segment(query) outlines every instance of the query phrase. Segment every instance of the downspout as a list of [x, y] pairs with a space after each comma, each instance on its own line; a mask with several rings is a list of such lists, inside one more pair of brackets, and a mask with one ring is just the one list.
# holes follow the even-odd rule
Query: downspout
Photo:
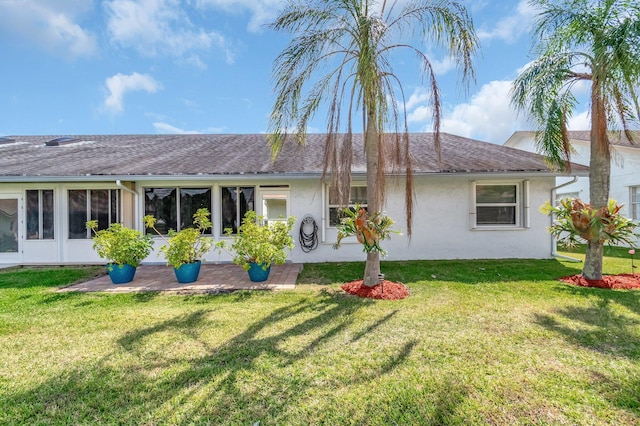
[[129, 188], [122, 184], [121, 180], [117, 179], [115, 183], [120, 188], [134, 195], [134, 225], [135, 229], [138, 229], [139, 209], [139, 193]]
[[[582, 262], [582, 260], [575, 258], [558, 254], [557, 251], [557, 245], [555, 239], [551, 235], [551, 254], [553, 257], [560, 258], [574, 262]], [[556, 186], [551, 189], [551, 196], [550, 198], [551, 202], [555, 202], [557, 190], [563, 187], [570, 185], [574, 183], [578, 180], [578, 176], [573, 176], [573, 179], [560, 185]], [[550, 225], [553, 225], [554, 219], [553, 214], [550, 214]]]

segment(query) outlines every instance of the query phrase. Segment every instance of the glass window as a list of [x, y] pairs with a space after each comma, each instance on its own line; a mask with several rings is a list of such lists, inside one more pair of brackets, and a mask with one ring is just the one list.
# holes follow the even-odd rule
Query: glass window
[[237, 233], [238, 226], [240, 225], [246, 212], [251, 210], [255, 210], [255, 187], [237, 187], [221, 187], [221, 234], [224, 234], [226, 229], [231, 229], [233, 234]]
[[[344, 206], [340, 206], [335, 196], [329, 190], [329, 226], [335, 227], [340, 224], [340, 221], [345, 214], [341, 212]], [[362, 207], [367, 208], [367, 190], [366, 186], [352, 186], [350, 190], [350, 196], [348, 204], [346, 207], [354, 208], [355, 204], [358, 204]]]
[[479, 226], [491, 226], [518, 225], [518, 185], [514, 184], [476, 184], [476, 224]]
[[86, 222], [89, 220], [98, 220], [98, 230], [105, 229], [112, 223], [116, 223], [120, 222], [119, 212], [120, 210], [120, 194], [119, 190], [68, 190], [69, 228], [69, 239], [87, 239], [92, 237], [91, 230], [86, 229]]
[[631, 187], [631, 218], [636, 221], [640, 220], [640, 186]]
[[26, 190], [26, 215], [27, 239], [33, 240], [44, 239], [54, 239], [54, 211], [53, 190]]
[[[176, 231], [193, 226], [193, 215], [200, 208], [206, 208], [211, 212], [212, 197], [210, 188], [184, 188], [171, 187], [167, 188], [145, 188], [145, 215], [153, 215], [156, 219], [156, 228], [161, 234], [166, 235], [171, 228]], [[153, 233], [149, 228], [147, 231]]]

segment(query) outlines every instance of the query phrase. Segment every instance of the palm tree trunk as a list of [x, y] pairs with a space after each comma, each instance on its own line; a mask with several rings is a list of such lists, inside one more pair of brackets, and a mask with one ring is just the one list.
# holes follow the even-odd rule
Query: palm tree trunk
[[[378, 132], [375, 120], [375, 116], [370, 108], [367, 113], [367, 124], [364, 143], [367, 168], [367, 198], [368, 212], [372, 213], [380, 211], [380, 202], [377, 188], [378, 184], [379, 161]], [[371, 287], [377, 285], [380, 272], [380, 254], [375, 250], [374, 252], [368, 253], [364, 272], [363, 285]]]
[[[589, 193], [591, 206], [597, 209], [608, 204], [610, 185], [611, 156], [607, 132], [606, 112], [604, 102], [600, 95], [600, 89], [597, 81], [593, 81], [592, 87], [591, 127], [590, 150]], [[597, 241], [588, 241], [584, 265], [582, 272], [583, 278], [594, 280], [602, 280], [603, 242]]]

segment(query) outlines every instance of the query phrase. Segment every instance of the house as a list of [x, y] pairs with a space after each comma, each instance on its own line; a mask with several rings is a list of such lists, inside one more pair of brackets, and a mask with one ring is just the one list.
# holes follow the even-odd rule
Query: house
[[[615, 199], [619, 204], [623, 204], [621, 211], [623, 215], [636, 221], [640, 221], [640, 144], [630, 142], [623, 133], [616, 132], [609, 135], [612, 146], [612, 157], [610, 181], [610, 198]], [[589, 202], [589, 177], [580, 177], [578, 173], [577, 178], [558, 177], [557, 185], [568, 184], [557, 190], [557, 198], [579, 198], [585, 201]], [[588, 165], [590, 160], [590, 131], [568, 131], [569, 137], [575, 152], [571, 156], [572, 163]], [[535, 132], [525, 131], [515, 132], [503, 145], [531, 152], [536, 152], [535, 145]], [[640, 132], [636, 131], [634, 137], [640, 142]]]
[[[55, 264], [102, 263], [92, 248], [91, 235], [85, 226], [87, 220], [96, 219], [102, 229], [112, 222], [121, 222], [130, 227], [143, 229], [142, 217], [146, 214], [156, 215], [161, 232], [189, 226], [192, 214], [197, 208], [206, 207], [212, 212], [212, 235], [217, 239], [223, 238], [224, 229], [231, 228], [235, 231], [245, 212], [252, 209], [272, 220], [291, 215], [297, 218], [295, 240], [300, 229], [308, 236], [305, 247], [298, 243], [289, 256], [293, 262], [360, 261], [365, 257], [359, 244], [345, 240], [339, 251], [334, 249], [338, 208], [321, 179], [325, 134], [310, 134], [304, 147], [288, 144], [278, 158], [272, 162], [265, 135], [102, 135], [63, 137], [45, 136], [11, 136], [0, 139], [0, 264]], [[551, 197], [558, 173], [549, 170], [540, 155], [448, 134], [442, 134], [442, 161], [440, 169], [433, 151], [433, 134], [417, 133], [410, 136], [413, 156], [415, 197], [413, 236], [396, 235], [384, 243], [389, 260], [427, 259], [518, 258], [547, 258], [551, 256], [550, 238], [546, 231], [550, 219], [537, 212], [538, 207]], [[404, 205], [404, 176], [397, 176], [388, 183], [386, 213], [397, 221], [395, 229], [406, 229]], [[366, 205], [365, 166], [361, 136], [356, 136], [354, 142], [352, 201]], [[222, 262], [231, 260], [227, 253], [210, 252], [205, 261]], [[157, 250], [144, 261], [154, 263], [164, 261]], [[572, 171], [579, 176], [587, 176], [587, 167], [576, 165]]]

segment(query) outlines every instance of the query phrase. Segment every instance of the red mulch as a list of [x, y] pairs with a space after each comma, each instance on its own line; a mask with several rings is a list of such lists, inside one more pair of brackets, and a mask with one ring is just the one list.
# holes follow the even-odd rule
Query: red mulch
[[603, 275], [603, 280], [590, 280], [586, 279], [580, 275], [574, 275], [560, 278], [560, 281], [567, 283], [585, 287], [594, 287], [608, 289], [640, 289], [640, 274], [620, 274], [618, 275]]
[[364, 298], [368, 298], [390, 300], [397, 300], [406, 298], [409, 294], [409, 290], [404, 284], [385, 280], [380, 284], [370, 287], [363, 285], [363, 280], [356, 280], [344, 284], [340, 287], [347, 293]]

